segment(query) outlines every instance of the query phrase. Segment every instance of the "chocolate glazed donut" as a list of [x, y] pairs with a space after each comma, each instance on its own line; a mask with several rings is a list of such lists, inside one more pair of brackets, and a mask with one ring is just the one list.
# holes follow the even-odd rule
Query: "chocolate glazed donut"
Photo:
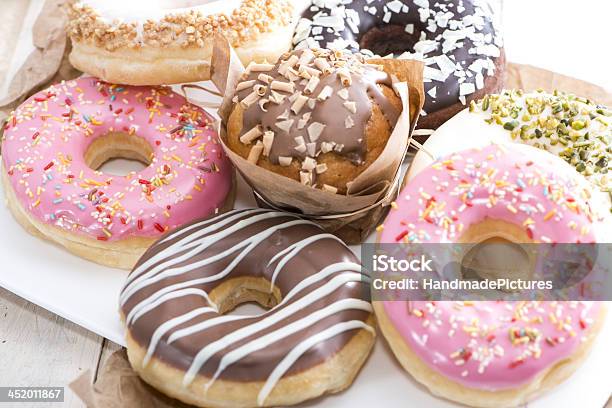
[[296, 30], [294, 48], [319, 47], [348, 49], [370, 55], [393, 55], [398, 58], [422, 58], [426, 65], [424, 73], [426, 98], [423, 117], [419, 121], [419, 128], [435, 129], [464, 108], [472, 100], [477, 100], [490, 93], [495, 93], [503, 88], [505, 61], [502, 37], [491, 2], [487, 0], [450, 0], [446, 1], [410, 0], [357, 0], [345, 2], [329, 2], [321, 0], [312, 0], [311, 5], [304, 12]]
[[[143, 379], [166, 394], [188, 403], [208, 407], [289, 405], [348, 387], [368, 355], [374, 341], [372, 308], [367, 298], [369, 283], [356, 257], [338, 238], [326, 233], [313, 223], [284, 213], [262, 209], [234, 210], [209, 220], [193, 223], [165, 236], [148, 250], [128, 278], [120, 297], [122, 317], [127, 327], [128, 356], [133, 367]], [[255, 301], [270, 310], [253, 316], [223, 315], [241, 303]]]

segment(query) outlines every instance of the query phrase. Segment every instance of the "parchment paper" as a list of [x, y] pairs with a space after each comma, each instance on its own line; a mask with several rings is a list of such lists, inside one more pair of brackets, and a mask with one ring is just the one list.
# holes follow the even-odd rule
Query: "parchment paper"
[[112, 354], [99, 371], [95, 385], [91, 384], [92, 373], [88, 370], [68, 386], [78, 395], [89, 408], [164, 408], [168, 407], [181, 408], [186, 408], [190, 406], [168, 397], [146, 384], [132, 369], [127, 358], [127, 353], [122, 349]]
[[16, 73], [8, 87], [7, 95], [0, 102], [0, 122], [4, 121], [9, 114], [13, 110], [33, 93], [45, 88], [50, 84], [63, 80], [78, 77], [81, 73], [69, 64], [68, 57], [71, 47], [64, 31], [67, 19], [64, 7], [68, 0], [47, 0], [33, 28], [33, 45], [37, 48], [28, 57], [23, 65]]

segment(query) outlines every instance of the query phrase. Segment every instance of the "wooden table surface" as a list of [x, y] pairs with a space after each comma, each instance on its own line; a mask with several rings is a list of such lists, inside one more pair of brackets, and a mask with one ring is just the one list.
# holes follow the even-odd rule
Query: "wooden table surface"
[[[0, 386], [65, 386], [65, 407], [84, 407], [83, 402], [66, 387], [69, 383], [88, 370], [95, 376], [98, 368], [108, 355], [117, 350], [119, 346], [11, 293], [0, 287]], [[0, 42], [0, 88], [5, 81], [16, 41], [10, 41], [14, 36], [9, 35], [19, 31], [17, 26], [23, 18], [29, 5], [29, 1], [17, 0], [2, 0], [3, 11], [15, 17], [7, 20], [0, 26], [0, 35], [4, 40]], [[37, 402], [36, 407], [59, 407], [57, 403], [42, 404]]]
[[[98, 369], [108, 356], [121, 347], [83, 328], [21, 298], [0, 287], [0, 386], [65, 386], [65, 402], [62, 407], [84, 407], [83, 402], [67, 388], [68, 384], [89, 369], [94, 379]], [[24, 16], [29, 5], [29, 1], [19, 0], [2, 0], [3, 12], [11, 15], [15, 18], [6, 19], [0, 27], [0, 35], [3, 39], [0, 43], [0, 88], [5, 81], [11, 58], [15, 51], [15, 41], [9, 41], [15, 36], [10, 34], [19, 31], [17, 26]], [[57, 403], [37, 403], [35, 407], [59, 407]], [[0, 402], [0, 407], [9, 406]]]
[[[65, 402], [62, 407], [84, 407], [83, 402], [67, 388], [68, 384], [89, 369], [92, 374], [92, 382], [101, 365], [109, 355], [120, 348], [120, 346], [15, 295], [1, 288], [0, 290], [0, 386], [65, 386]], [[57, 403], [42, 404], [37, 402], [36, 407], [58, 407]], [[0, 403], [0, 407], [5, 405]]]

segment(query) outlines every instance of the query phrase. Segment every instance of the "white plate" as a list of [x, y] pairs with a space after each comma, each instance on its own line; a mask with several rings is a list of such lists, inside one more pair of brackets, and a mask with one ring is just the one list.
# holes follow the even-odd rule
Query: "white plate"
[[[54, 245], [40, 240], [27, 234], [13, 219], [5, 206], [0, 205], [0, 252], [2, 259], [0, 270], [0, 285], [18, 295], [119, 344], [124, 344], [124, 335], [119, 319], [117, 298], [127, 272], [103, 267], [76, 257]], [[423, 387], [415, 382], [398, 364], [380, 335], [374, 351], [353, 385], [345, 392], [302, 405], [316, 407], [378, 406], [382, 404], [389, 406], [447, 408], [458, 406], [434, 397]], [[612, 357], [612, 313], [609, 313], [608, 320], [587, 361], [569, 380], [529, 406], [533, 408], [573, 407], [602, 408], [612, 392], [612, 380], [609, 374]], [[33, 48], [30, 27], [43, 4], [43, 0], [32, 0], [7, 80], [17, 70]], [[544, 63], [539, 45], [534, 43], [533, 47], [510, 47], [509, 54], [512, 59], [534, 63]], [[581, 64], [578, 71], [569, 73], [586, 78], [605, 80], [607, 73], [605, 64]], [[520, 0], [513, 8], [521, 14], [521, 18], [506, 18], [506, 26], [510, 39], [517, 39], [518, 33], [523, 32], [523, 5], [526, 1]], [[253, 207], [254, 201], [245, 183], [240, 181], [236, 208]], [[547, 63], [554, 68], [567, 67], [568, 60], [560, 53], [548, 54], [561, 56], [561, 60]], [[540, 21], [548, 23], [557, 28], [558, 18]], [[522, 49], [525, 55], [512, 56]], [[353, 248], [359, 257], [358, 247]]]
[[[0, 247], [2, 251], [2, 267], [0, 271], [0, 285], [20, 296], [117, 343], [124, 345], [124, 333], [119, 320], [118, 307], [118, 295], [127, 272], [100, 266], [76, 257], [57, 246], [29, 235], [14, 220], [5, 206], [0, 206]], [[355, 383], [348, 391], [324, 399], [325, 407], [374, 406], [384, 401], [386, 406], [456, 407], [456, 405], [433, 397], [426, 389], [415, 382], [399, 365], [380, 336], [375, 349]], [[605, 346], [612, 344], [612, 313], [610, 313], [606, 326], [586, 363], [564, 384], [529, 406], [543, 408], [577, 406], [599, 408], [606, 402], [612, 390], [609, 372], [609, 364], [612, 359], [612, 350]], [[249, 189], [240, 179], [236, 208], [253, 207], [254, 201]], [[323, 406], [323, 400], [317, 400], [304, 406]], [[353, 250], [359, 255], [359, 247], [353, 246]]]

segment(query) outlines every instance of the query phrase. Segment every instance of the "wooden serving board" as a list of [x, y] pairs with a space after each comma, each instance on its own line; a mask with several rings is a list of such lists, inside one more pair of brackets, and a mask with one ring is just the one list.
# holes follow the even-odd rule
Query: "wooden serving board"
[[556, 90], [564, 91], [588, 98], [597, 103], [612, 107], [612, 93], [597, 85], [585, 81], [570, 77], [551, 71], [528, 65], [509, 63], [507, 67], [506, 76], [506, 88], [514, 88], [528, 90], [532, 90], [541, 88], [549, 92]]

